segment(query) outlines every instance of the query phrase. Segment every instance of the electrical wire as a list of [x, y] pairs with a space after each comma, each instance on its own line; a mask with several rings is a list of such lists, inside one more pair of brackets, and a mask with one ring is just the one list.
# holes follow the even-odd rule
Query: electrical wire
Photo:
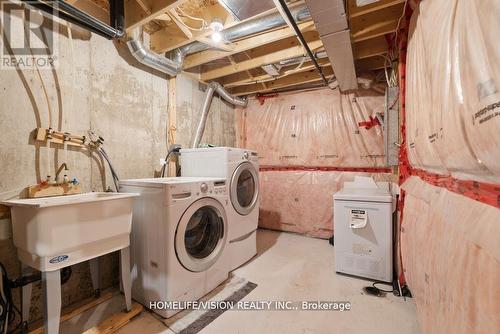
[[[386, 82], [388, 87], [393, 87], [397, 86], [397, 77], [396, 70], [393, 66], [393, 61], [390, 56], [384, 55], [377, 55], [380, 57], [384, 58], [384, 71]], [[391, 71], [389, 75], [388, 73], [388, 67], [390, 67]], [[387, 62], [388, 63], [390, 64], [388, 66]]]
[[[201, 27], [197, 28], [191, 26], [187, 24], [183, 21], [182, 20], [178, 20], [183, 26], [193, 31], [203, 31], [207, 25], [206, 21], [203, 19], [198, 18], [194, 17], [191, 16], [182, 11], [183, 10], [179, 7], [175, 9], [175, 12], [180, 16], [186, 17], [193, 20], [201, 22]], [[179, 10], [180, 12], [177, 11]]]
[[188, 18], [196, 21], [200, 21], [204, 23], [206, 23], [206, 22], [203, 18], [199, 18], [191, 16], [183, 11], [181, 7], [177, 7], [176, 10], [177, 12], [177, 10], [184, 16]]
[[399, 29], [401, 22], [402, 18], [405, 16], [408, 0], [405, 0], [404, 6], [403, 8], [403, 12], [398, 21], [395, 34], [394, 45], [395, 49], [397, 49], [397, 42]]
[[161, 170], [161, 174], [160, 174], [162, 178], [165, 177], [166, 169], [167, 164], [168, 166], [168, 162], [169, 158], [173, 151], [173, 149], [169, 150], [165, 158], [165, 160]]
[[302, 59], [298, 65], [298, 66], [293, 69], [293, 71], [295, 71], [301, 68], [305, 61], [306, 57], [307, 51], [303, 48], [305, 52], [303, 53], [305, 53]]
[[292, 25], [293, 29], [301, 44], [307, 52], [311, 60], [314, 64], [317, 71], [323, 80], [325, 86], [328, 86], [328, 81], [319, 65], [315, 56], [311, 50], [306, 42], [302, 33], [299, 28], [286, 3], [285, 0], [276, 0], [276, 5], [281, 5], [277, 8], [281, 13], [280, 6], [285, 15], [283, 18], [285, 20], [288, 18], [289, 23]]
[[[36, 61], [33, 62], [36, 72], [40, 81], [41, 85], [47, 105], [48, 117], [48, 128], [53, 128], [53, 113], [47, 88], [44, 81], [39, 68]], [[46, 165], [47, 171], [47, 176], [51, 175], [50, 152], [50, 147], [51, 141], [49, 138], [47, 141], [47, 160]], [[24, 29], [25, 31], [24, 36], [25, 43], [29, 44], [28, 29]], [[31, 48], [29, 48], [31, 54], [33, 58], [35, 57]]]
[[99, 147], [97, 150], [100, 154], [106, 161], [107, 162], [110, 169], [115, 187], [116, 191], [119, 192], [119, 179], [118, 175], [113, 167], [109, 157], [105, 151], [102, 147]]
[[[1, 310], [0, 315], [2, 315], [0, 322], [1, 323], [3, 322], [2, 334], [10, 333], [14, 333], [18, 330], [22, 323], [22, 316], [20, 311], [15, 305], [12, 298], [10, 283], [7, 272], [3, 264], [0, 262], [0, 269], [1, 273], [0, 278], [0, 298]], [[19, 316], [19, 322], [9, 333], [8, 329], [9, 325], [15, 322], [16, 316], [16, 312]]]
[[72, 83], [70, 96], [70, 100], [68, 104], [70, 110], [73, 110], [74, 98], [74, 93], [76, 85], [75, 80], [76, 74], [76, 70], [74, 52], [74, 45], [73, 40], [72, 31], [70, 27], [70, 23], [67, 23], [66, 25], [70, 47], [71, 57], [72, 70], [73, 72], [72, 79]]

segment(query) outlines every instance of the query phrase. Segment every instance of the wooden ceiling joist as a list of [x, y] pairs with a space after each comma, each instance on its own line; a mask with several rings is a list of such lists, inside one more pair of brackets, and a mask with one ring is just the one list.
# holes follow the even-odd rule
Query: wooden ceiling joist
[[[265, 74], [254, 76], [245, 75], [245, 71], [234, 75], [229, 76], [222, 78], [218, 82], [228, 88], [230, 88], [242, 85], [246, 85], [254, 83], [266, 81], [267, 82], [274, 78], [267, 74]], [[309, 71], [315, 68], [314, 64], [310, 61], [303, 64], [300, 68], [293, 69], [293, 67], [287, 70], [281, 69], [283, 73], [289, 72], [298, 73]], [[322, 67], [329, 67], [330, 65], [329, 61], [326, 57], [325, 59], [320, 59], [317, 63]]]
[[386, 65], [390, 66], [384, 58], [383, 56], [375, 56], [373, 57], [361, 59], [356, 61], [356, 66], [359, 72], [360, 71], [370, 71], [384, 68]]
[[[232, 65], [226, 66], [208, 71], [201, 74], [201, 79], [204, 81], [208, 81], [235, 73], [244, 71], [261, 66], [265, 64], [271, 64], [287, 59], [297, 57], [304, 55], [304, 48], [300, 45], [296, 45], [291, 47], [259, 56], [237, 63], [236, 67]], [[317, 39], [307, 43], [312, 51], [320, 48], [323, 46], [321, 40]]]
[[352, 39], [354, 43], [360, 42], [374, 38], [390, 34], [395, 32], [397, 27], [397, 18], [392, 20], [388, 20], [381, 22], [377, 23], [359, 31], [352, 33]]
[[[200, 30], [191, 30], [192, 36], [191, 38], [186, 38], [181, 42], [175, 41], [172, 44], [169, 38], [171, 32], [169, 28], [156, 30], [150, 37], [151, 45], [151, 49], [158, 53], [162, 53], [167, 52], [179, 47], [189, 44], [194, 41], [201, 41], [206, 44], [215, 45], [209, 38], [213, 31], [208, 28]], [[247, 20], [239, 22], [216, 1], [206, 1], [204, 7], [194, 6], [192, 2], [188, 0], [183, 0], [190, 4], [192, 8], [196, 7], [198, 11], [197, 15], [200, 19], [204, 19], [207, 24], [211, 22], [212, 18], [217, 18], [223, 22], [224, 30], [246, 21]], [[233, 49], [233, 43], [223, 44], [225, 43], [216, 43], [215, 47], [220, 51], [221, 50], [229, 52]], [[182, 18], [177, 21], [182, 23]], [[195, 68], [196, 65], [190, 66]], [[185, 67], [187, 70], [189, 67]], [[208, 60], [203, 62], [208, 62]]]
[[379, 5], [376, 10], [370, 11], [366, 9], [363, 15], [355, 16], [350, 15], [349, 19], [351, 30], [351, 34], [354, 42], [358, 42], [381, 36], [395, 32], [400, 17], [403, 10], [404, 2], [386, 1]]
[[[322, 81], [321, 77], [316, 70], [311, 70], [306, 72], [293, 74], [276, 80], [267, 82], [266, 85], [267, 89], [263, 90], [261, 84], [257, 84], [241, 86], [234, 88], [230, 90], [231, 93], [238, 96], [245, 95], [254, 94], [254, 93], [270, 91], [296, 85]], [[333, 71], [330, 66], [322, 70], [327, 79], [330, 79], [333, 75]]]
[[383, 54], [388, 53], [388, 47], [386, 39], [382, 35], [374, 38], [368, 39], [354, 44], [355, 59], [361, 59]]
[[[168, 11], [169, 10], [176, 7], [184, 2], [188, 0], [140, 0], [140, 4], [137, 0], [125, 0], [125, 19], [127, 32], [135, 28], [145, 24]], [[144, 7], [148, 9], [146, 11]]]
[[[191, 26], [198, 26], [198, 18], [208, 24], [214, 18], [222, 19], [225, 29], [263, 15], [267, 15], [271, 10], [238, 23], [216, 0], [205, 1], [195, 0], [125, 0], [125, 4], [127, 31], [142, 25], [150, 35], [150, 48], [160, 54], [196, 41], [209, 45], [211, 49], [188, 55], [184, 61], [184, 70], [197, 70], [193, 74], [202, 82], [215, 80], [232, 90], [237, 96], [272, 90], [322, 80], [317, 72], [313, 70], [313, 64], [308, 60], [299, 68], [290, 66], [280, 69], [281, 76], [273, 77], [261, 70], [261, 66], [304, 55], [306, 51], [296, 40], [294, 31], [287, 26], [271, 30], [230, 43], [215, 43], [209, 38], [213, 32], [209, 29], [198, 30]], [[388, 54], [388, 46], [385, 35], [394, 33], [397, 28], [398, 21], [402, 14], [405, 0], [381, 0], [369, 5], [357, 7], [355, 0], [347, 0], [347, 10], [357, 72], [384, 68], [384, 55]], [[313, 21], [299, 23], [299, 27], [312, 50], [321, 50], [323, 46]], [[320, 59], [320, 65], [330, 78], [333, 74], [328, 58]], [[96, 1], [94, 0], [68, 0], [72, 1]]]
[[[260, 46], [278, 41], [289, 37], [294, 36], [294, 32], [287, 27], [285, 27], [241, 40], [233, 43], [234, 49], [230, 51], [210, 50], [204, 51], [187, 56], [184, 63], [184, 69], [188, 69], [212, 61], [238, 53], [253, 49]], [[307, 31], [315, 27], [312, 21], [298, 24], [302, 31]]]
[[173, 21], [177, 26], [184, 34], [189, 39], [193, 37], [193, 33], [183, 24], [182, 25], [182, 20], [174, 9], [172, 9], [168, 11], [168, 14]]
[[104, 8], [95, 2], [91, 0], [69, 0], [68, 3], [75, 6], [77, 8], [105, 23], [109, 23], [109, 8]]
[[[240, 64], [233, 61], [232, 66], [233, 71], [229, 75], [219, 78], [217, 81], [228, 88], [240, 85], [244, 85], [251, 81], [259, 81], [273, 78], [266, 74], [255, 76], [251, 79], [243, 72], [240, 71]], [[381, 40], [368, 41], [357, 43], [355, 44], [356, 50], [355, 58], [359, 60], [376, 56], [382, 55], [387, 53], [387, 43], [383, 37], [380, 37]], [[315, 68], [309, 60], [303, 66], [300, 72], [306, 71]], [[329, 66], [329, 60], [327, 58], [318, 60], [321, 66]], [[362, 69], [365, 69], [374, 62], [369, 63], [369, 64]], [[379, 66], [375, 66], [375, 68], [380, 68]], [[379, 57], [378, 61], [383, 58]], [[362, 61], [361, 64], [365, 64]], [[239, 73], [234, 73], [236, 71]]]

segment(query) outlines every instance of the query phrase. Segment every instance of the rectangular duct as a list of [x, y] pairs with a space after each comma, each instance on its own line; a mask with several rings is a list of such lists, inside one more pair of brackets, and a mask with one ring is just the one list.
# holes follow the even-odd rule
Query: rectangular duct
[[319, 33], [340, 88], [343, 91], [357, 89], [357, 83], [352, 46], [350, 36], [350, 31], [348, 27], [347, 16], [343, 0], [331, 0], [327, 1], [321, 0], [306, 0], [306, 4], [314, 21], [316, 28]]
[[306, 4], [309, 10], [315, 24], [317, 30], [321, 36], [347, 29], [348, 29], [348, 25], [346, 17], [346, 13], [343, 2], [342, 0], [325, 1], [323, 0], [306, 0]]
[[357, 81], [350, 35], [350, 30], [343, 30], [343, 31], [332, 33], [325, 36], [321, 36], [321, 38], [333, 69], [341, 91], [357, 89]]
[[241, 21], [254, 16], [262, 13], [275, 7], [273, 0], [260, 0], [256, 1], [238, 0], [218, 0], [221, 5], [223, 6], [239, 20]]

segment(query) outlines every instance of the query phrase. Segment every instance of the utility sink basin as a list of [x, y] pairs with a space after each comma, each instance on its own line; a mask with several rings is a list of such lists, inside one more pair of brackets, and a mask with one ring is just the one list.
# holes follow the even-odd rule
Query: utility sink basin
[[17, 248], [19, 258], [23, 263], [41, 271], [52, 271], [115, 251], [129, 246], [131, 229], [133, 197], [139, 195], [132, 193], [120, 193], [95, 192], [75, 195], [11, 200], [0, 203], [11, 207], [13, 238], [14, 244]]

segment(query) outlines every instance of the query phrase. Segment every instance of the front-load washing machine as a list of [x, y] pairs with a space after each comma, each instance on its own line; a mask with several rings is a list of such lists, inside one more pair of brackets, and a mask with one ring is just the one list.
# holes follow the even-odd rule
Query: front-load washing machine
[[180, 150], [181, 176], [190, 176], [222, 177], [228, 180], [229, 197], [231, 203], [228, 209], [230, 262], [231, 270], [236, 268], [249, 260], [257, 253], [256, 244], [256, 233], [259, 215], [259, 179], [258, 175], [259, 167], [257, 152], [239, 148], [221, 147], [212, 147], [208, 148], [184, 149]]
[[195, 301], [209, 292], [229, 277], [229, 263], [224, 253], [228, 251], [228, 223], [227, 210], [229, 203], [226, 180], [222, 178], [189, 177], [161, 178], [126, 180], [120, 181], [120, 192], [132, 192], [141, 194], [134, 201], [131, 241], [132, 281], [132, 297], [145, 306], [161, 316], [169, 318], [179, 311], [168, 306], [168, 302], [180, 302]]

